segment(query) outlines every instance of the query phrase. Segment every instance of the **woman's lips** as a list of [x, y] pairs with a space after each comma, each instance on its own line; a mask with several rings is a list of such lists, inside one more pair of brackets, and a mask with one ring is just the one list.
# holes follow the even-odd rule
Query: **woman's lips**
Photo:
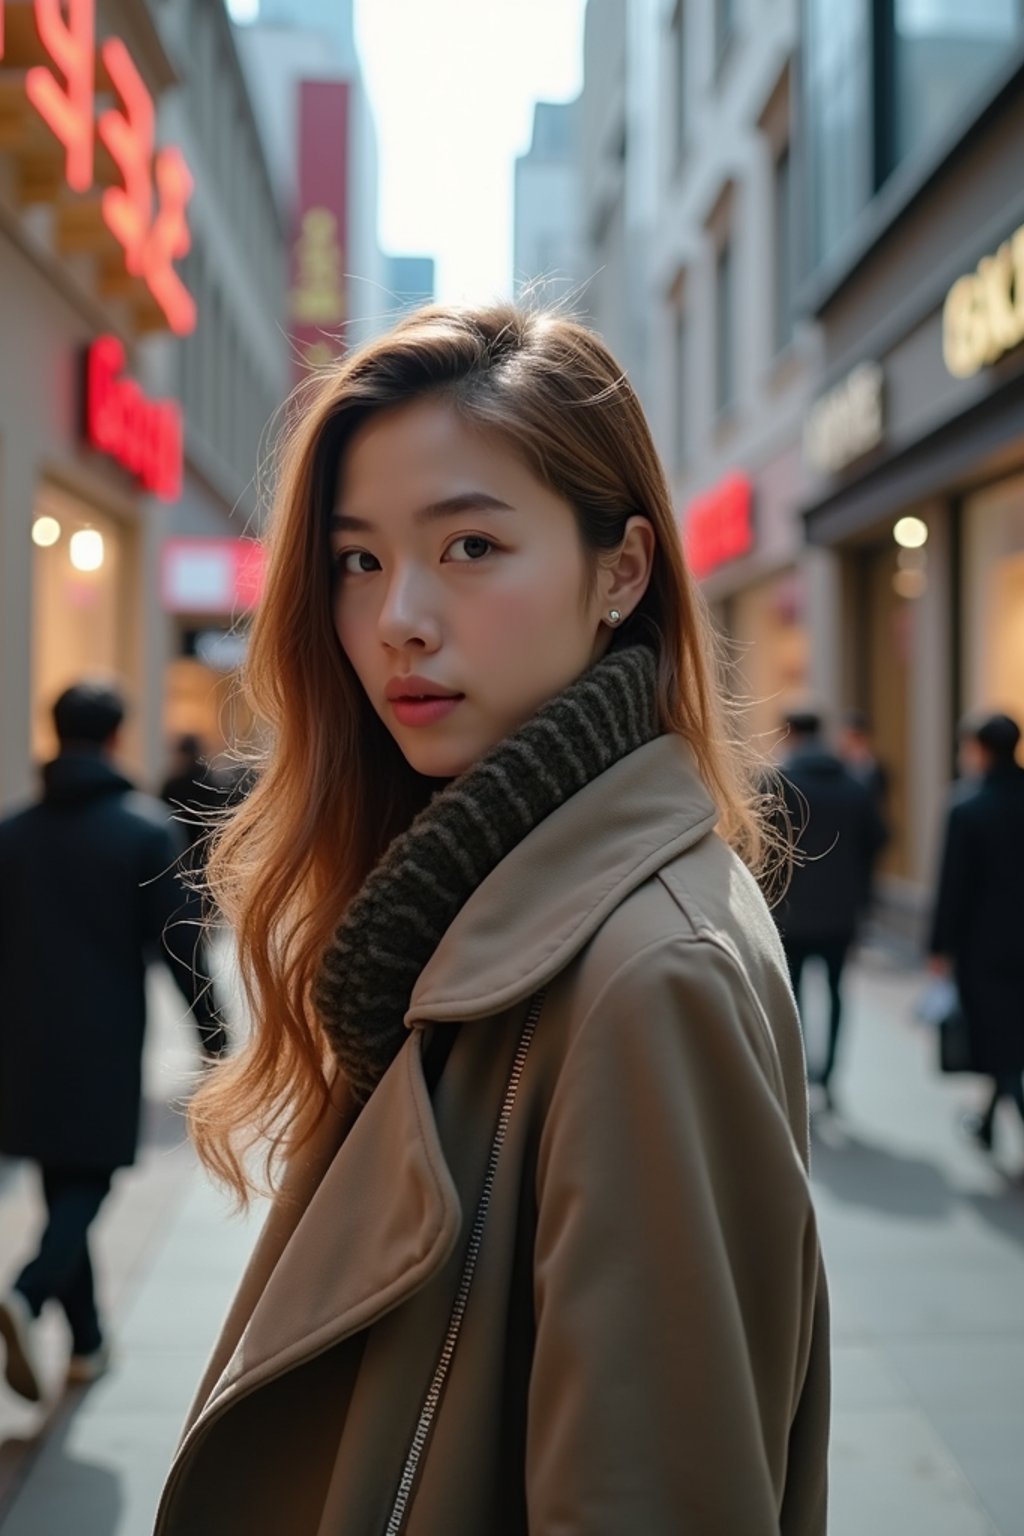
[[465, 695], [418, 697], [405, 696], [390, 700], [391, 707], [400, 724], [410, 726], [426, 726], [434, 724], [450, 715], [463, 699]]

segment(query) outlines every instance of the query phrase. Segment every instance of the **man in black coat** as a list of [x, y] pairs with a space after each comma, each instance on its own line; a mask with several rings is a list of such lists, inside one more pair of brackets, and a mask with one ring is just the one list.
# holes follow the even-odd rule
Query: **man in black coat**
[[831, 1084], [842, 1020], [842, 977], [847, 958], [869, 899], [874, 862], [887, 837], [874, 794], [823, 743], [821, 717], [805, 710], [787, 716], [789, 752], [782, 766], [782, 793], [797, 846], [797, 856], [787, 893], [776, 914], [798, 1006], [805, 962], [812, 957], [820, 958], [826, 967], [830, 1000], [828, 1044], [823, 1065], [813, 1079], [822, 1085], [827, 1105], [833, 1105]]
[[994, 1080], [990, 1102], [983, 1114], [968, 1119], [967, 1129], [988, 1151], [992, 1148], [995, 1113], [1001, 1098], [1013, 1100], [1024, 1119], [1024, 770], [1015, 760], [1021, 733], [1016, 721], [1002, 713], [968, 717], [959, 729], [960, 761], [966, 780], [955, 788], [948, 812], [944, 847], [930, 940], [930, 967], [936, 975], [954, 973], [968, 1030], [973, 1068]]
[[[39, 1249], [0, 1304], [0, 1332], [6, 1343], [6, 1378], [13, 1389], [32, 1401], [41, 1396], [32, 1327], [46, 1299], [59, 1299], [72, 1332], [68, 1380], [91, 1381], [106, 1368], [108, 1356], [95, 1302], [87, 1233], [119, 1168], [134, 1161], [139, 1130], [146, 963], [158, 955], [165, 926], [182, 904], [182, 893], [174, 867], [182, 845], [162, 803], [138, 792], [111, 762], [124, 714], [122, 698], [106, 685], [83, 682], [66, 690], [53, 706], [60, 754], [43, 769], [44, 791], [39, 802], [0, 821], [0, 1152], [39, 1164], [48, 1216]], [[174, 975], [187, 998], [191, 983]]]

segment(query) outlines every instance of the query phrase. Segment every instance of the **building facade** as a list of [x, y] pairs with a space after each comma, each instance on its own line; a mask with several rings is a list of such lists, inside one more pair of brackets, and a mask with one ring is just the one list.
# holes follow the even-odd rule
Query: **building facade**
[[515, 161], [513, 281], [516, 300], [529, 293], [544, 302], [574, 305], [583, 274], [582, 268], [579, 161], [579, 102], [535, 104], [530, 150]]
[[805, 0], [801, 112], [802, 229], [808, 273], [800, 299], [822, 326], [825, 374], [807, 423], [806, 459], [812, 482], [804, 507], [807, 537], [828, 567], [817, 635], [833, 670], [832, 692], [868, 712], [891, 782], [892, 841], [884, 859], [888, 894], [914, 933], [921, 927], [935, 870], [945, 794], [954, 766], [955, 722], [967, 708], [1001, 708], [1024, 722], [1024, 180], [1024, 14], [1011, 2], [871, 5], [864, 0]]
[[646, 118], [644, 141], [655, 145], [656, 219], [642, 243], [647, 255], [647, 371], [642, 383], [660, 452], [670, 475], [684, 544], [732, 655], [731, 692], [744, 707], [738, 723], [767, 750], [774, 745], [784, 712], [822, 689], [811, 634], [818, 573], [805, 550], [799, 510], [807, 494], [801, 447], [804, 411], [815, 384], [819, 346], [815, 329], [798, 318], [795, 307], [796, 255], [793, 243], [793, 137], [799, 21], [797, 0], [640, 0], [656, 72], [653, 79], [633, 76], [631, 125]]
[[[222, 5], [151, 6], [141, 3], [58, 10], [35, 2], [2, 5], [0, 144], [0, 694], [0, 801], [6, 804], [31, 792], [36, 765], [54, 749], [48, 709], [58, 691], [84, 672], [106, 674], [123, 684], [133, 705], [123, 746], [127, 766], [146, 784], [160, 781], [169, 734], [197, 728], [215, 751], [226, 733], [227, 666], [212, 644], [203, 663], [195, 659], [200, 626], [224, 633], [245, 603], [229, 580], [211, 584], [210, 546], [234, 569], [242, 532], [252, 532], [258, 509], [253, 483], [261, 433], [283, 395], [285, 353], [281, 340], [283, 234]], [[188, 552], [193, 555], [168, 586], [168, 551]]]

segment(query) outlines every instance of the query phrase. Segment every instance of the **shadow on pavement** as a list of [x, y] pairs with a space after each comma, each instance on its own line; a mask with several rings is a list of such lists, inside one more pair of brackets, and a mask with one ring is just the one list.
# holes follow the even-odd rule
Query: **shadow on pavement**
[[185, 1094], [170, 1101], [147, 1098], [143, 1107], [140, 1149], [151, 1149], [168, 1150], [184, 1143], [187, 1138], [185, 1115], [187, 1099]]
[[955, 1201], [961, 1198], [940, 1170], [927, 1159], [902, 1155], [865, 1140], [836, 1119], [829, 1117], [827, 1124], [814, 1117], [811, 1122], [813, 1180], [825, 1186], [839, 1200], [846, 1204], [863, 1206], [891, 1215], [937, 1221], [948, 1215]]
[[1024, 1184], [1019, 1177], [1009, 1187], [1005, 1193], [994, 1195], [975, 1193], [960, 1197], [978, 1216], [1001, 1234], [1024, 1249]]
[[[65, 1449], [77, 1409], [85, 1403], [88, 1389], [76, 1388], [59, 1397], [32, 1437], [12, 1437], [0, 1443], [0, 1487], [7, 1489], [0, 1501], [0, 1527], [6, 1536], [37, 1536], [43, 1531], [53, 1536], [74, 1530], [77, 1536], [116, 1536], [125, 1504], [118, 1474], [109, 1468], [75, 1459]], [[19, 1510], [20, 1494], [41, 1457], [45, 1457], [44, 1495], [41, 1501], [37, 1486], [30, 1509]], [[39, 1522], [46, 1513], [52, 1518], [48, 1525]], [[79, 1523], [83, 1512], [87, 1514], [87, 1525]]]

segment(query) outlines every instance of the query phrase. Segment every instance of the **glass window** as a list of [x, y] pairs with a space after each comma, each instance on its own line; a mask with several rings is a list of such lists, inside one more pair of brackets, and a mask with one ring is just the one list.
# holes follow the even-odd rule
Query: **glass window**
[[871, 39], [868, 0], [806, 0], [806, 30], [804, 58], [808, 150], [810, 163], [810, 244], [815, 265], [833, 253], [872, 195]]
[[685, 44], [685, 0], [678, 0], [671, 21], [671, 49], [670, 53], [672, 72], [671, 108], [673, 124], [674, 165], [677, 169], [683, 157], [686, 139], [685, 113], [686, 109], [685, 80], [686, 61]]
[[774, 346], [776, 352], [781, 352], [792, 338], [794, 321], [793, 308], [794, 283], [791, 160], [789, 146], [785, 145], [775, 160], [773, 178], [774, 253]]
[[681, 470], [686, 461], [688, 442], [686, 414], [687, 403], [686, 370], [687, 363], [686, 320], [682, 302], [676, 308], [674, 344], [674, 445], [676, 470]]
[[895, 153], [898, 160], [937, 137], [968, 105], [1006, 56], [1007, 47], [1024, 31], [1024, 23], [1019, 0], [894, 0], [895, 34]]
[[735, 26], [735, 0], [714, 0], [714, 34], [715, 64], [716, 68], [720, 65], [730, 42]]
[[716, 409], [719, 414], [726, 412], [733, 403], [735, 383], [734, 374], [732, 252], [731, 243], [727, 238], [719, 248], [716, 260], [716, 284], [715, 305], [716, 327]]

